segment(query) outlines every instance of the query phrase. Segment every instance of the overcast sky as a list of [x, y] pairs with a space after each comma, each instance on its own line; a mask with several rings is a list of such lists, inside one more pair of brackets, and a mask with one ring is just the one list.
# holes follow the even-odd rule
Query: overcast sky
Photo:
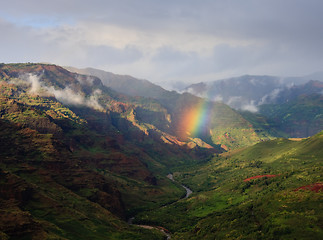
[[144, 78], [156, 83], [181, 81], [188, 82], [208, 81], [245, 74], [254, 74], [284, 76], [297, 76], [323, 70], [323, 0], [317, 0], [115, 0], [10, 0], [1, 2], [0, 11], [0, 62], [49, 62], [64, 66], [85, 67], [93, 67], [119, 74], [127, 74], [139, 78]]

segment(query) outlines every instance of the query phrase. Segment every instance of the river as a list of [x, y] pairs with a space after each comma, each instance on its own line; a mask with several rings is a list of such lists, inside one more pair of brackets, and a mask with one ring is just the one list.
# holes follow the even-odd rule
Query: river
[[[171, 236], [169, 232], [165, 229], [159, 226], [157, 226], [141, 225], [133, 224], [133, 219], [134, 221], [135, 217], [130, 217], [128, 221], [128, 224], [132, 225], [132, 224], [139, 227], [147, 229], [154, 229], [158, 230], [164, 234], [167, 238], [167, 240], [171, 239]], [[186, 195], [182, 198], [187, 198], [192, 194], [192, 190], [188, 188], [188, 187], [181, 184], [181, 185], [186, 191]], [[171, 181], [176, 182], [174, 179], [172, 172], [171, 174], [170, 172], [167, 176]]]
[[[186, 190], [186, 194], [185, 198], [187, 198], [192, 194], [192, 190], [190, 189], [186, 186], [181, 184], [182, 187]], [[168, 177], [171, 181], [176, 182], [174, 179], [173, 175], [174, 174], [170, 173], [167, 175], [167, 179]]]

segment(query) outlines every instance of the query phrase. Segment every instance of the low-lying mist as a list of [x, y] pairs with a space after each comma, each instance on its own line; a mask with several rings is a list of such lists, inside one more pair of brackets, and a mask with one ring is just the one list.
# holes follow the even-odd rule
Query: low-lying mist
[[[38, 75], [30, 73], [26, 74], [20, 76], [19, 79], [24, 81], [17, 81], [13, 84], [25, 84], [29, 85], [28, 92], [32, 94], [36, 94], [40, 96], [53, 96], [59, 101], [66, 105], [79, 106], [84, 106], [92, 108], [96, 110], [103, 111], [104, 109], [98, 101], [98, 97], [102, 92], [98, 89], [94, 90], [91, 95], [86, 96], [86, 94], [82, 92], [75, 92], [72, 88], [68, 86], [63, 89], [56, 89], [52, 86], [48, 86], [41, 80], [42, 74]], [[83, 83], [79, 81], [81, 85]]]

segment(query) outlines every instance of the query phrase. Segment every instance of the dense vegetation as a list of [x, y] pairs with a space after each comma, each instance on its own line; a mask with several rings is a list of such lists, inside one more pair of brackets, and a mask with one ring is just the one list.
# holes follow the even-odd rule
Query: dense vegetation
[[313, 137], [299, 141], [292, 141], [284, 139], [278, 139], [257, 144], [251, 147], [239, 151], [226, 153], [216, 157], [204, 166], [191, 168], [185, 171], [173, 173], [177, 180], [188, 186], [195, 192], [191, 198], [182, 200], [168, 206], [151, 211], [142, 213], [136, 218], [140, 222], [162, 225], [174, 232], [174, 239], [321, 239], [323, 235], [322, 224], [323, 217], [322, 198], [323, 183], [322, 185], [323, 131]]

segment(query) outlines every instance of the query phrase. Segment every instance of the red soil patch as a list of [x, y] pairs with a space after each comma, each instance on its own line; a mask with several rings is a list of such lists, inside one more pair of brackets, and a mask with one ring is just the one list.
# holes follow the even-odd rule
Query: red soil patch
[[242, 180], [245, 182], [255, 179], [266, 177], [270, 178], [278, 176], [276, 175], [258, 175], [256, 176], [250, 177], [246, 179]]
[[317, 193], [320, 191], [323, 191], [323, 183], [316, 183], [314, 184], [313, 184], [305, 186], [300, 187], [294, 190], [295, 191], [304, 190], [308, 190], [313, 191]]

